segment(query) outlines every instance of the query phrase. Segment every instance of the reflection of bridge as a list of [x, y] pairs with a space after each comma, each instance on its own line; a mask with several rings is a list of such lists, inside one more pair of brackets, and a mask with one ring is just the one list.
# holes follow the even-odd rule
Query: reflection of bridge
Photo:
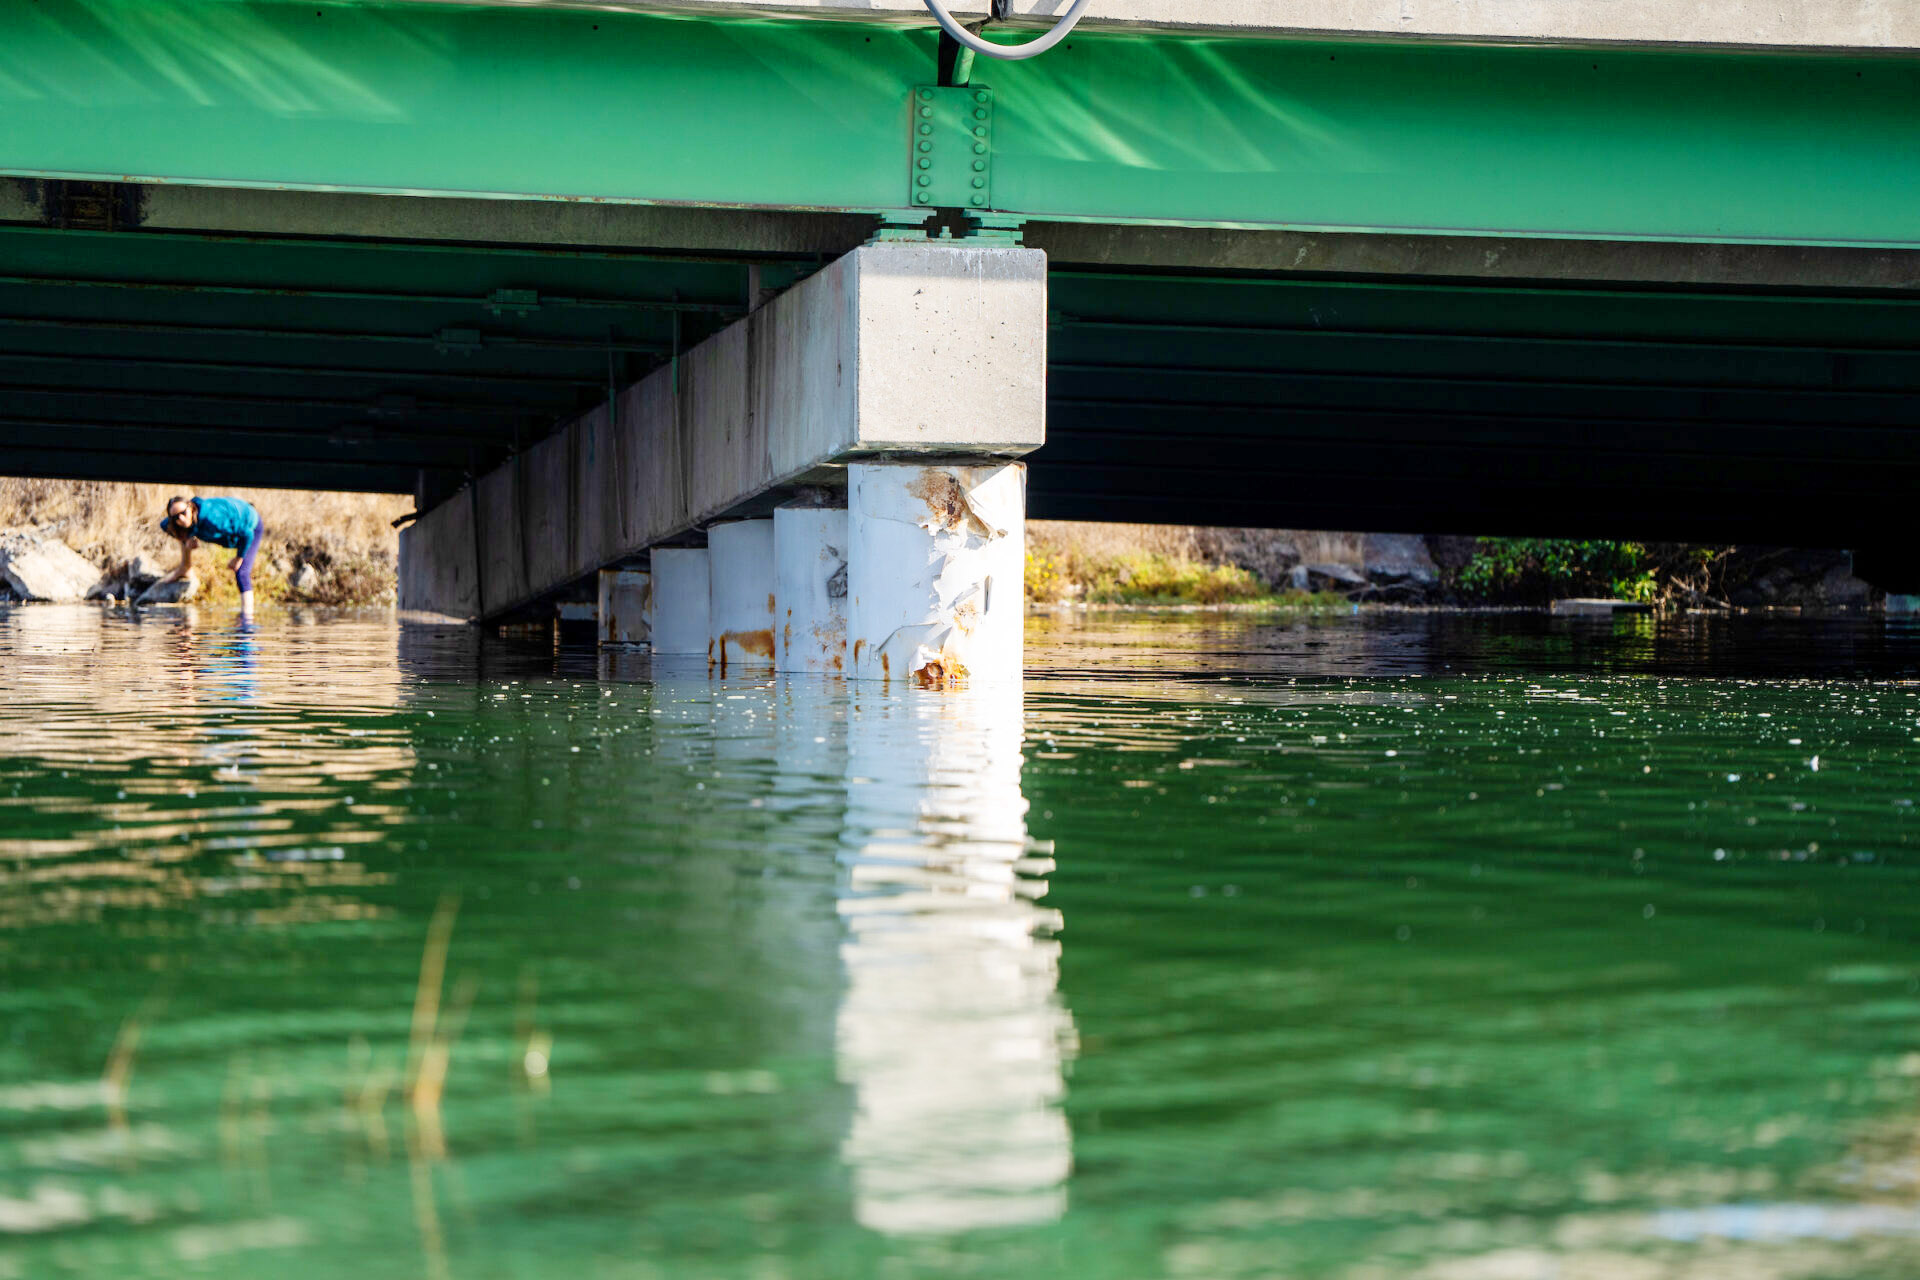
[[41, 0], [0, 47], [0, 383], [6, 393], [0, 467], [8, 472], [414, 490], [427, 514], [409, 540], [409, 598], [425, 606], [491, 616], [543, 598], [718, 516], [762, 514], [799, 482], [835, 482], [850, 458], [1029, 454], [1035, 515], [1884, 543], [1916, 477], [1920, 158], [1920, 30], [1861, 25], [1814, 3], [1753, 45], [1743, 19], [1676, 3], [1648, 29], [1599, 0], [1512, 10], [1484, 29], [1396, 4], [1374, 24], [1256, 0], [1210, 20], [1171, 0], [1101, 0], [1070, 42], [1033, 62], [965, 65], [908, 0], [690, 0], [607, 9]]

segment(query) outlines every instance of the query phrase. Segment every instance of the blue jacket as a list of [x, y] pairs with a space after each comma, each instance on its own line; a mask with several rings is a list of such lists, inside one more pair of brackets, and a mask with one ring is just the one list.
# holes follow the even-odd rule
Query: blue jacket
[[[192, 498], [198, 517], [189, 536], [205, 543], [210, 543], [234, 550], [244, 550], [260, 526], [260, 519], [256, 510], [244, 500], [229, 498]], [[163, 518], [161, 528], [174, 532], [168, 520]]]

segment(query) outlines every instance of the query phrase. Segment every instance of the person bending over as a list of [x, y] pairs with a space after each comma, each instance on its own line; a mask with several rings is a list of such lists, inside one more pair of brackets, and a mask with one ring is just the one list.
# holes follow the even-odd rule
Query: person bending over
[[264, 532], [259, 514], [251, 504], [238, 498], [171, 497], [160, 527], [181, 545], [180, 565], [156, 583], [154, 588], [184, 578], [191, 569], [193, 550], [202, 542], [215, 544], [235, 552], [230, 565], [240, 591], [242, 619], [251, 621], [254, 601], [252, 571]]

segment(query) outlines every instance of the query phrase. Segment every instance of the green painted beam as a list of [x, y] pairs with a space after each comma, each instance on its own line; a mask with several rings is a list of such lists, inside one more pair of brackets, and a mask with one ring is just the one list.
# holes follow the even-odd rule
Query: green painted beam
[[[1920, 64], [1910, 60], [1747, 55], [1718, 52], [1371, 45], [1089, 32], [1043, 58], [980, 71], [975, 80], [994, 91], [992, 194], [996, 211], [1040, 219], [1608, 238], [1920, 246]], [[38, 0], [13, 8], [0, 52], [0, 174], [243, 186], [899, 212], [909, 204], [907, 109], [911, 89], [938, 76], [931, 33], [850, 23], [696, 19], [534, 8], [130, 0]]]
[[9, 446], [2, 455], [8, 476], [125, 481], [131, 479], [188, 483], [208, 488], [223, 486], [371, 492], [412, 493], [422, 468], [407, 465], [274, 459], [228, 454], [188, 457], [166, 449], [114, 446], [98, 449]]
[[77, 369], [90, 386], [120, 378], [128, 385], [153, 385], [176, 373], [212, 375], [220, 386], [230, 387], [250, 379], [263, 381], [285, 394], [309, 395], [304, 389], [288, 392], [289, 380], [310, 378], [375, 383], [428, 383], [442, 388], [447, 382], [499, 395], [532, 393], [544, 396], [539, 405], [559, 413], [578, 390], [604, 387], [604, 378], [495, 374], [455, 368], [432, 370], [414, 368], [333, 366], [314, 364], [268, 364], [211, 359], [190, 360], [140, 357], [106, 353], [70, 354], [41, 351], [0, 351], [0, 387], [7, 384], [10, 366], [34, 366], [33, 373], [40, 376], [50, 369]]

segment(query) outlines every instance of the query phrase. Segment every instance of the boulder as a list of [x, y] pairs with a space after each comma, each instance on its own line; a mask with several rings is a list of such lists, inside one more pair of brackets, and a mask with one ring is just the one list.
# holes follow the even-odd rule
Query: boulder
[[190, 571], [184, 579], [150, 587], [133, 596], [134, 603], [141, 606], [148, 606], [181, 603], [191, 598], [197, 589], [199, 582], [197, 574]]
[[1296, 565], [1289, 574], [1290, 585], [1299, 590], [1347, 592], [1368, 586], [1367, 577], [1357, 569], [1346, 565], [1326, 563]]
[[303, 595], [310, 595], [320, 588], [322, 580], [321, 572], [310, 563], [302, 563], [296, 569], [290, 583], [292, 590]]
[[135, 558], [126, 571], [126, 577], [129, 584], [144, 587], [166, 575], [174, 566], [163, 562], [160, 558], [143, 553]]
[[1408, 582], [1422, 586], [1431, 586], [1439, 581], [1439, 569], [1428, 549], [1425, 538], [1419, 535], [1367, 534], [1364, 541], [1364, 569], [1367, 577], [1376, 581], [1399, 583]]
[[88, 599], [101, 599], [116, 601], [122, 598], [133, 599], [138, 597], [142, 590], [172, 570], [171, 566], [150, 555], [140, 554], [116, 576], [104, 578], [88, 593]]
[[1851, 555], [1844, 551], [1808, 549], [1756, 549], [1748, 553], [1754, 559], [1747, 565], [1735, 564], [1728, 599], [1736, 605], [1747, 607], [1782, 607], [1808, 609], [1857, 609], [1871, 606], [1875, 595], [1873, 587], [1853, 574]]
[[4, 580], [14, 595], [24, 600], [47, 601], [79, 601], [87, 598], [101, 583], [103, 575], [100, 569], [57, 538], [44, 536], [30, 530], [0, 530], [0, 580]]

